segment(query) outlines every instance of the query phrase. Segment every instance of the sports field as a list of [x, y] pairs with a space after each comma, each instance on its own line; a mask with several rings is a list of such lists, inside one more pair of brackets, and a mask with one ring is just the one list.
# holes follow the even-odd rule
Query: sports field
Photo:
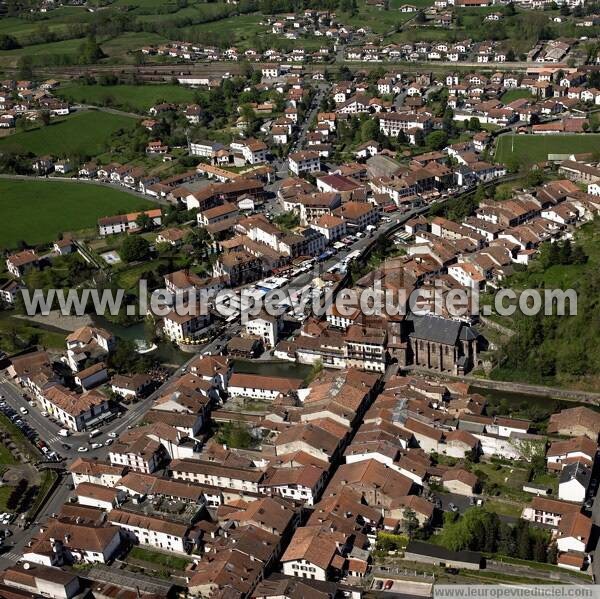
[[57, 95], [71, 102], [103, 106], [108, 105], [128, 110], [144, 113], [153, 105], [161, 102], [178, 103], [192, 102], [197, 92], [190, 88], [172, 84], [158, 85], [119, 85], [109, 86], [70, 84], [62, 87], [58, 90]]
[[63, 182], [50, 180], [38, 181], [8, 180], [4, 179], [0, 181], [0, 220], [3, 224], [0, 233], [0, 249], [15, 248], [19, 240], [23, 240], [30, 244], [39, 244], [55, 240], [60, 232], [75, 231], [96, 226], [98, 218], [111, 215], [156, 207], [153, 203], [118, 190], [99, 185]]
[[[600, 134], [558, 134], [556, 135], [503, 135], [498, 139], [496, 153], [496, 160], [503, 163], [514, 159], [526, 163], [533, 163], [548, 160], [548, 154], [559, 154], [593, 152], [600, 152]], [[513, 148], [513, 137], [514, 139], [514, 151]]]
[[78, 113], [56, 120], [52, 120], [49, 125], [26, 131], [19, 132], [4, 138], [0, 139], [0, 151], [11, 151], [21, 153], [32, 153], [36, 155], [51, 155], [55, 157], [64, 157], [76, 154], [94, 156], [100, 154], [107, 148], [112, 134], [121, 129], [134, 129], [136, 118], [92, 110]]

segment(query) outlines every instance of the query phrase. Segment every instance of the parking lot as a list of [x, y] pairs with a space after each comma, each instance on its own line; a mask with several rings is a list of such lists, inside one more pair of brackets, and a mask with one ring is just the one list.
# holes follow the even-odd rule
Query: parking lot
[[[45, 456], [47, 460], [60, 462], [64, 458], [55, 451], [51, 450], [43, 440], [39, 436], [36, 430], [33, 429], [24, 418], [29, 414], [29, 408], [21, 407], [18, 411], [5, 401], [4, 396], [0, 396], [0, 412], [14, 424], [32, 444], [40, 450]], [[35, 409], [35, 402], [31, 402], [30, 407]]]

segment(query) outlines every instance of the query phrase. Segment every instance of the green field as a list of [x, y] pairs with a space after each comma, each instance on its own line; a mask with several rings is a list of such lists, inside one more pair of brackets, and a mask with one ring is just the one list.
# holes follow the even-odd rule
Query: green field
[[0, 151], [12, 151], [18, 153], [32, 153], [38, 156], [43, 155], [51, 155], [55, 157], [64, 157], [76, 154], [87, 156], [95, 156], [101, 153], [107, 148], [112, 134], [121, 129], [132, 129], [137, 121], [132, 117], [92, 110], [83, 112], [58, 120], [54, 120], [47, 126], [16, 133], [10, 136], [0, 139]]
[[104, 216], [150, 208], [156, 205], [148, 201], [115, 189], [90, 184], [53, 181], [24, 181], [0, 180], [0, 220], [3, 224], [0, 239], [0, 248], [14, 248], [19, 240], [24, 240], [30, 244], [39, 244], [55, 240], [59, 232], [73, 231], [96, 226], [97, 219]]
[[71, 102], [99, 105], [109, 105], [145, 113], [153, 105], [163, 101], [174, 103], [181, 103], [192, 102], [197, 92], [190, 88], [177, 85], [119, 85], [109, 86], [70, 84], [60, 88], [56, 94]]
[[[519, 162], [530, 163], [548, 160], [548, 154], [595, 152], [600, 151], [600, 134], [558, 134], [556, 135], [503, 135], [497, 140], [496, 160], [503, 163], [516, 158]], [[512, 141], [514, 137], [514, 153], [512, 149]]]
[[535, 99], [528, 89], [510, 89], [501, 96], [501, 101], [506, 104], [508, 104], [516, 100], [521, 99]]

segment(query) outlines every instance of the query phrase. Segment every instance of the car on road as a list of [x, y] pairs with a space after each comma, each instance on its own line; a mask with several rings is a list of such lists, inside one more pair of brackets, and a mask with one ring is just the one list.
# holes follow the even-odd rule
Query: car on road
[[88, 448], [84, 446], [80, 446], [77, 450], [78, 452], [83, 453], [88, 451]]
[[91, 446], [92, 449], [97, 449], [102, 447], [103, 446], [102, 443], [92, 443]]
[[391, 589], [394, 583], [394, 581], [392, 580], [388, 580], [385, 582], [384, 589], [388, 590]]
[[113, 432], [109, 432], [107, 435], [108, 437], [113, 438], [113, 439], [117, 437], [117, 433]]
[[104, 444], [106, 446], [108, 446], [112, 444], [113, 440], [114, 439], [110, 438], [106, 440]]
[[48, 417], [48, 413], [45, 411], [41, 411], [40, 414], [44, 417]]
[[21, 414], [25, 415], [29, 413], [28, 409], [24, 407], [20, 407], [19, 410], [21, 413]]
[[71, 450], [71, 445], [64, 443], [62, 443], [61, 446], [64, 449], [68, 451], [69, 450]]

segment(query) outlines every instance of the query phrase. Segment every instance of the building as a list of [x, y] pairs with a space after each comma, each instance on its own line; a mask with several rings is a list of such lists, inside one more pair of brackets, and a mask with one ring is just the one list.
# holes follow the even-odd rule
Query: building
[[342, 552], [347, 542], [347, 535], [338, 531], [323, 530], [316, 526], [306, 526], [297, 529], [289, 545], [281, 558], [284, 575], [321, 581], [331, 580], [343, 570], [345, 562]]
[[88, 430], [102, 423], [113, 416], [109, 403], [108, 398], [98, 391], [89, 391], [79, 394], [59, 384], [55, 384], [48, 388], [39, 399], [43, 410], [58, 420], [64, 427], [78, 432]]
[[7, 270], [13, 275], [18, 278], [20, 278], [29, 271], [39, 266], [39, 259], [35, 251], [36, 250], [22, 250], [24, 251], [9, 255], [6, 260]]
[[548, 433], [574, 437], [585, 436], [591, 439], [592, 441], [597, 442], [600, 429], [600, 413], [583, 406], [565, 409], [551, 415], [548, 426]]
[[108, 521], [112, 524], [127, 531], [129, 537], [142, 546], [146, 545], [159, 550], [185, 554], [191, 549], [191, 543], [188, 535], [189, 529], [188, 525], [161, 517], [143, 514], [122, 509], [113, 509], [108, 516]]
[[559, 499], [573, 502], [584, 503], [590, 483], [592, 474], [592, 470], [590, 466], [583, 462], [577, 461], [564, 466], [560, 474], [559, 479], [558, 495]]
[[228, 392], [231, 397], [245, 397], [262, 400], [273, 400], [281, 395], [285, 395], [298, 391], [302, 385], [302, 379], [297, 379], [265, 376], [239, 373], [234, 372], [230, 378], [228, 386]]
[[409, 335], [409, 341], [412, 357], [412, 361], [415, 365], [434, 370], [449, 372], [456, 374], [468, 372], [477, 362], [477, 357], [479, 333], [475, 328], [456, 320], [452, 320], [434, 316], [410, 316], [408, 320], [413, 323], [413, 330]]
[[448, 567], [471, 570], [480, 570], [484, 561], [480, 553], [471, 551], [460, 551], [456, 552], [448, 550], [441, 546], [427, 543], [420, 541], [411, 540], [406, 547], [404, 554], [404, 559], [423, 563], [432, 564], [436, 566]]
[[245, 325], [246, 333], [251, 336], [257, 337], [261, 339], [265, 348], [274, 348], [279, 340], [279, 336], [281, 325], [281, 321], [278, 317], [270, 315], [263, 311], [255, 317], [250, 316]]
[[104, 236], [114, 234], [118, 234], [138, 229], [137, 221], [143, 213], [152, 221], [155, 226], [160, 226], [162, 221], [162, 209], [153, 209], [142, 212], [130, 213], [129, 214], [104, 217], [98, 220], [99, 236]]
[[288, 157], [289, 170], [297, 176], [308, 173], [308, 174], [321, 171], [320, 155], [318, 152], [309, 150], [302, 151], [291, 153]]
[[457, 468], [446, 470], [442, 475], [442, 484], [443, 488], [452, 493], [469, 496], [472, 496], [475, 492], [478, 485], [478, 478], [473, 474], [463, 469]]
[[[82, 591], [82, 582], [76, 574], [54, 567], [45, 566], [37, 563], [24, 562], [7, 568], [2, 575], [2, 583], [14, 591], [14, 597], [38, 596], [49, 597], [53, 599], [72, 599]], [[29, 594], [20, 595], [19, 591]]]
[[74, 523], [51, 517], [39, 530], [23, 553], [23, 560], [50, 567], [83, 563], [96, 563], [105, 564], [113, 558], [121, 546], [121, 539], [118, 527], [104, 524]]

